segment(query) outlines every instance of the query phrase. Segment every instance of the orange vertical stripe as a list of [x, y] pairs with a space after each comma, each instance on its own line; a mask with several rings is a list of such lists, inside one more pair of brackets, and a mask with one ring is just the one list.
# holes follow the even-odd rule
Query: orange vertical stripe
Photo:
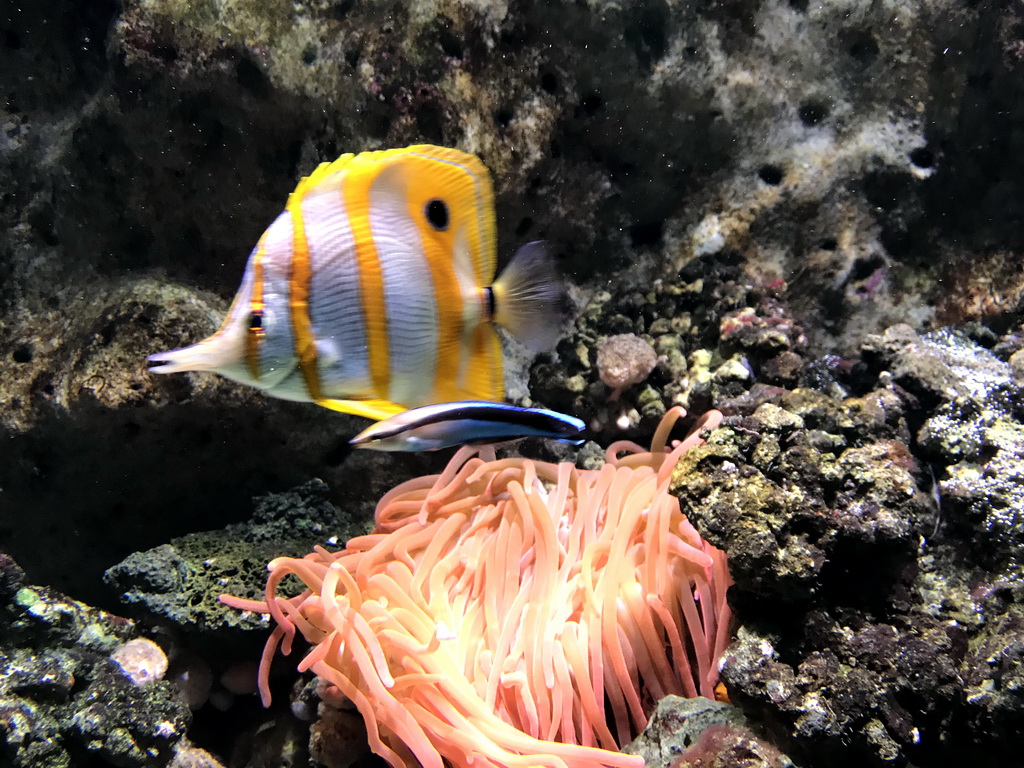
[[[437, 316], [436, 363], [430, 382], [424, 381], [424, 388], [429, 387], [431, 401], [441, 401], [455, 399], [455, 392], [451, 386], [459, 366], [463, 330], [462, 323], [463, 301], [453, 262], [454, 237], [451, 228], [447, 232], [439, 233], [432, 230], [424, 217], [424, 200], [430, 198], [415, 187], [419, 177], [413, 176], [410, 181], [410, 191], [408, 207], [410, 218], [416, 223], [430, 276]], [[422, 173], [428, 183], [436, 178], [430, 173]]]
[[[263, 260], [265, 256], [265, 233], [258, 242], [255, 255], [253, 259], [253, 285], [250, 300], [249, 312], [250, 317], [254, 314], [262, 316], [264, 309], [264, 271]], [[250, 374], [255, 381], [259, 380], [261, 375], [260, 364], [260, 348], [265, 334], [262, 328], [258, 331], [250, 326], [247, 330], [245, 340], [245, 359]], [[250, 320], [246, 318], [247, 325]]]
[[425, 252], [433, 283], [437, 314], [437, 344], [436, 367], [433, 378], [432, 399], [439, 401], [455, 399], [455, 394], [451, 386], [459, 369], [463, 339], [463, 296], [451, 265], [451, 255], [424, 239]]
[[289, 284], [290, 310], [295, 348], [299, 363], [299, 368], [311, 398], [315, 401], [322, 399], [317, 362], [317, 355], [314, 336], [309, 311], [310, 284], [312, 275], [309, 248], [302, 215], [302, 194], [293, 194], [289, 199], [287, 208], [291, 215], [293, 234], [293, 244]]
[[368, 350], [370, 376], [376, 398], [389, 399], [390, 371], [390, 351], [383, 279], [379, 256], [375, 246], [370, 219], [370, 189], [380, 169], [380, 157], [375, 153], [368, 156], [357, 156], [356, 161], [361, 157], [372, 158], [374, 162], [361, 163], [352, 162], [341, 189], [355, 245]]

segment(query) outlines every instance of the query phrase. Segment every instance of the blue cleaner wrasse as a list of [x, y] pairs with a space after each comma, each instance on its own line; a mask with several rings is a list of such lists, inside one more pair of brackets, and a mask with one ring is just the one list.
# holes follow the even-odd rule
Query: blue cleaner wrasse
[[574, 417], [544, 409], [518, 407], [502, 403], [475, 401], [460, 401], [424, 406], [406, 411], [374, 424], [353, 438], [349, 443], [355, 447], [386, 451], [431, 451], [459, 445], [504, 442], [529, 437], [542, 437], [579, 445], [584, 441], [579, 437], [585, 426], [584, 422]]
[[551, 348], [561, 332], [564, 292], [543, 242], [524, 244], [496, 280], [496, 217], [490, 173], [476, 156], [452, 149], [420, 144], [405, 148], [345, 155], [321, 166], [299, 183], [283, 211], [259, 239], [248, 260], [241, 285], [219, 331], [195, 345], [151, 355], [152, 372], [211, 371], [281, 398], [315, 403], [334, 410], [379, 420], [424, 404], [462, 400], [501, 401], [504, 397], [503, 358], [495, 325], [502, 325], [532, 351]]

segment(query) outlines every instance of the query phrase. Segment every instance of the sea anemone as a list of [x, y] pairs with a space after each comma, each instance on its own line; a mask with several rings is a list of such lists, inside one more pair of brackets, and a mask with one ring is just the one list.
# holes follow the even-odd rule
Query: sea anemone
[[[668, 694], [714, 697], [718, 659], [728, 639], [727, 571], [725, 554], [701, 540], [668, 490], [672, 472], [683, 451], [702, 442], [697, 433], [667, 448], [670, 430], [684, 411], [677, 407], [665, 414], [649, 452], [628, 441], [609, 446], [603, 468], [591, 470], [521, 458], [494, 459], [493, 449], [462, 448], [441, 474], [409, 480], [386, 494], [377, 505], [375, 532], [351, 540], [336, 554], [319, 547], [303, 558], [278, 558], [270, 563], [265, 603], [221, 596], [230, 606], [270, 614], [277, 624], [265, 648], [258, 680], [264, 703], [269, 704], [268, 671], [277, 648], [289, 654], [297, 629], [313, 646], [298, 668], [311, 670], [351, 700], [365, 719], [371, 748], [394, 766], [560, 766], [641, 767], [643, 759], [614, 752], [642, 728], [658, 699]], [[294, 598], [277, 596], [278, 585], [291, 573], [307, 588]], [[700, 426], [715, 427], [721, 415], [710, 411]]]

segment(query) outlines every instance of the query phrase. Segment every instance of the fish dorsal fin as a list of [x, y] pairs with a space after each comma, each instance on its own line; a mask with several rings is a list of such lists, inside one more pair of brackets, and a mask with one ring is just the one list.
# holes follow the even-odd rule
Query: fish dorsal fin
[[310, 175], [301, 179], [289, 197], [288, 208], [292, 206], [294, 201], [300, 200], [337, 173], [343, 170], [355, 159], [356, 155], [348, 153], [341, 156], [334, 161], [319, 164]]
[[389, 401], [376, 399], [358, 400], [324, 399], [318, 399], [316, 404], [333, 411], [359, 416], [377, 421], [385, 419], [407, 410], [407, 408]]
[[[396, 161], [402, 157], [425, 158], [461, 171], [463, 182], [449, 192], [455, 196], [449, 202], [473, 214], [470, 220], [466, 220], [464, 247], [468, 249], [466, 254], [472, 267], [473, 282], [480, 287], [488, 286], [495, 278], [497, 264], [497, 241], [493, 186], [490, 173], [481, 160], [474, 155], [452, 148], [424, 144], [388, 151], [384, 155], [393, 155]], [[417, 189], [442, 175], [441, 171], [436, 174], [410, 176], [409, 181], [409, 193], [415, 196]], [[417, 166], [408, 163], [409, 168]]]

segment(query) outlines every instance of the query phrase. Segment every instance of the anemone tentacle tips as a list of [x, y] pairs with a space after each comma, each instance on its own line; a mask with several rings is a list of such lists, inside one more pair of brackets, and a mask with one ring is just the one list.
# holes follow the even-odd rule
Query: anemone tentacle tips
[[[227, 605], [269, 613], [277, 623], [263, 654], [259, 684], [265, 704], [270, 702], [269, 667], [278, 649], [287, 655], [298, 632], [314, 646], [300, 663], [352, 701], [365, 719], [371, 748], [395, 767], [460, 765], [642, 768], [643, 759], [616, 751], [644, 726], [657, 701], [667, 694], [714, 697], [719, 658], [728, 640], [729, 610], [725, 594], [730, 583], [725, 554], [702, 540], [668, 490], [673, 468], [684, 452], [703, 442], [698, 431], [670, 446], [667, 437], [683, 409], [673, 407], [662, 421], [649, 451], [626, 441], [609, 446], [604, 467], [593, 470], [520, 458], [495, 459], [488, 449], [462, 448], [440, 474], [409, 480], [386, 494], [377, 505], [375, 530], [333, 553], [319, 547], [306, 557], [274, 559], [263, 603], [222, 596]], [[290, 599], [276, 594], [282, 579], [292, 573], [307, 589]], [[699, 426], [714, 428], [722, 414], [707, 413]]]

